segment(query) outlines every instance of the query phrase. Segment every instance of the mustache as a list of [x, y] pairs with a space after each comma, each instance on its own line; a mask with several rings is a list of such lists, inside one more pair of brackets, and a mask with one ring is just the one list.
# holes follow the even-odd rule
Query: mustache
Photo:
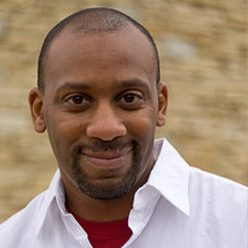
[[115, 140], [109, 141], [105, 141], [98, 139], [97, 140], [93, 140], [86, 144], [80, 144], [74, 147], [71, 155], [75, 158], [86, 151], [89, 151], [93, 153], [96, 152], [116, 151], [122, 150], [122, 149], [126, 148], [130, 148], [134, 150], [136, 150], [138, 146], [138, 142], [136, 140], [124, 141]]

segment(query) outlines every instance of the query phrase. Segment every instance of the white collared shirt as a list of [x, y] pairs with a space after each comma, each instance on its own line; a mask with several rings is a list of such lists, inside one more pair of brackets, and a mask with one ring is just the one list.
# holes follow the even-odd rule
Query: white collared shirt
[[[133, 233], [131, 237], [123, 247], [128, 248], [247, 248], [248, 204], [248, 192], [246, 187], [227, 179], [210, 174], [189, 166], [166, 140], [156, 140], [155, 149], [157, 159], [154, 168], [151, 173], [148, 182], [136, 192], [132, 209], [129, 215], [128, 223]], [[0, 225], [0, 247], [7, 248], [92, 248], [87, 235], [71, 214], [67, 213], [64, 205], [65, 199], [59, 171], [57, 171], [48, 190], [40, 194], [34, 199], [22, 210]]]

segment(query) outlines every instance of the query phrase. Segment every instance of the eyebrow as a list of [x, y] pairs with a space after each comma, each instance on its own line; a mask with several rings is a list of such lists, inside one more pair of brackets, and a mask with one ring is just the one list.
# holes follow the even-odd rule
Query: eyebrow
[[81, 82], [82, 83], [78, 82], [66, 82], [56, 90], [56, 93], [59, 94], [61, 92], [68, 90], [86, 90], [91, 88], [90, 84], [89, 83]]
[[[57, 95], [58, 94], [61, 92], [68, 90], [75, 90], [82, 91], [90, 89], [94, 87], [88, 82], [66, 82], [56, 90]], [[117, 81], [112, 83], [116, 83], [117, 87], [123, 89], [127, 89], [131, 87], [135, 88], [135, 87], [139, 88], [141, 87], [147, 89], [145, 90], [149, 90], [149, 83], [144, 82], [143, 80], [137, 79], [131, 79], [127, 80], [123, 80], [119, 82]]]
[[149, 85], [150, 85], [147, 81], [147, 84], [145, 81], [138, 79], [133, 79], [129, 80], [124, 80], [119, 83], [118, 84], [118, 88], [119, 86], [123, 88], [138, 87], [138, 88], [140, 87], [144, 88], [148, 90], [149, 89]]

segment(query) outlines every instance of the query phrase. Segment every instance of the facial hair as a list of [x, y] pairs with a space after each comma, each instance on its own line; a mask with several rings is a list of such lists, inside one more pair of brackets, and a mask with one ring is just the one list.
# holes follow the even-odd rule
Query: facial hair
[[[71, 153], [72, 163], [71, 168], [72, 178], [75, 183], [80, 190], [87, 195], [92, 198], [103, 200], [110, 200], [119, 198], [124, 196], [132, 190], [136, 184], [141, 165], [141, 150], [139, 145], [137, 141], [133, 140], [129, 142], [124, 143], [117, 140], [107, 141], [96, 140], [86, 145], [79, 145], [74, 148]], [[131, 147], [132, 157], [130, 169], [126, 173], [122, 178], [115, 179], [105, 178], [107, 179], [98, 180], [98, 182], [93, 182], [86, 173], [80, 165], [80, 158], [84, 150], [89, 150], [93, 152], [115, 151], [124, 149], [127, 147]]]

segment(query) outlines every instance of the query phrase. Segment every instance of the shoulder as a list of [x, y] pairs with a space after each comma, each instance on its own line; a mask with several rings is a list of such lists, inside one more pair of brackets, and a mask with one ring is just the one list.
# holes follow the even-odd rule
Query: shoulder
[[246, 186], [242, 185], [231, 180], [226, 178], [209, 173], [193, 167], [190, 167], [189, 194], [191, 205], [199, 210], [203, 210], [213, 217], [219, 220], [223, 219], [227, 221], [228, 220], [233, 223], [243, 224], [247, 222], [248, 196], [248, 190]]
[[247, 195], [248, 189], [247, 187], [243, 185], [226, 178], [210, 173], [194, 167], [190, 167], [190, 185], [189, 183], [190, 188], [193, 192], [206, 193], [212, 196], [211, 197], [211, 198], [223, 196], [221, 199], [223, 200], [227, 199], [231, 197], [233, 200], [242, 201], [247, 200]]
[[[32, 247], [31, 243], [36, 229], [37, 221], [45, 195], [46, 195], [46, 190], [33, 199], [26, 207], [15, 214], [8, 219], [0, 225], [0, 240], [4, 243], [6, 248], [16, 247], [17, 243], [20, 245], [17, 247]], [[30, 246], [26, 245], [29, 244]]]
[[201, 170], [193, 167], [194, 168], [190, 168], [189, 193], [191, 222], [200, 229], [205, 229], [204, 233], [213, 240], [220, 244], [225, 244], [225, 248], [229, 243], [230, 247], [236, 247], [237, 243], [240, 247], [244, 247], [243, 245], [247, 243], [248, 224], [248, 220], [247, 216], [248, 212], [248, 192], [247, 187], [233, 181]]

